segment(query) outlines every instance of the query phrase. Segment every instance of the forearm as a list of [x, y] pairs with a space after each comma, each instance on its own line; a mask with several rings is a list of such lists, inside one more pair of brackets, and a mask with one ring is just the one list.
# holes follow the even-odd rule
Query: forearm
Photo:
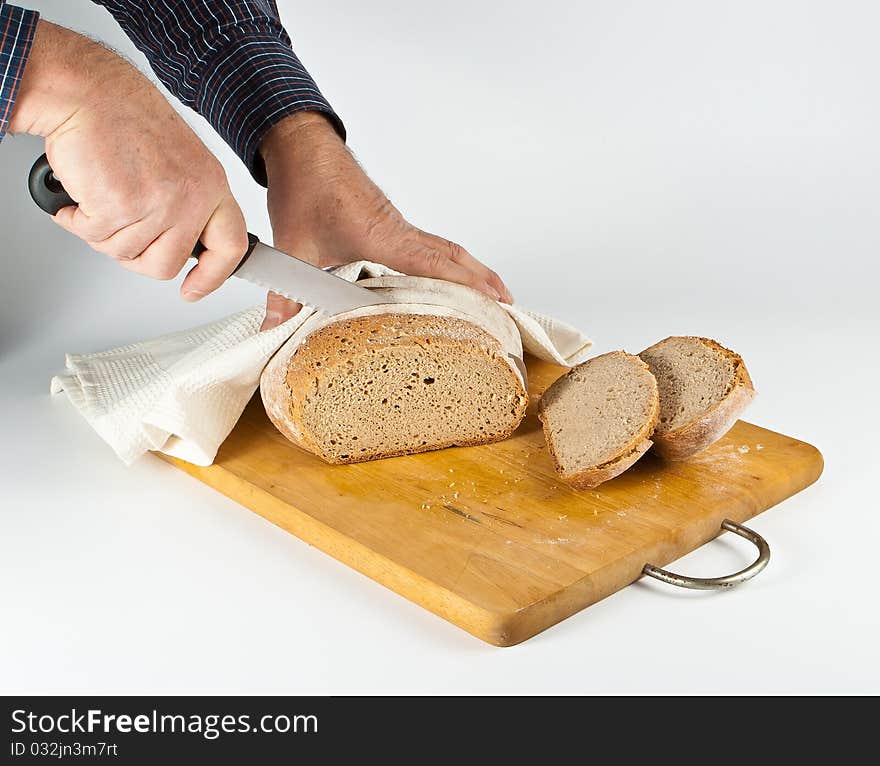
[[49, 136], [69, 119], [82, 104], [89, 102], [97, 91], [105, 87], [111, 79], [115, 88], [144, 80], [141, 75], [120, 57], [91, 40], [72, 31], [41, 19], [37, 24], [30, 53], [23, 71], [19, 91], [10, 115], [9, 130], [13, 132]]
[[293, 163], [307, 162], [312, 165], [326, 165], [339, 156], [344, 155], [350, 162], [355, 163], [347, 148], [330, 121], [321, 113], [304, 111], [288, 116], [272, 127], [258, 147], [258, 154], [266, 169], [268, 186], [280, 182]]
[[161, 3], [144, 3], [140, 0], [93, 0], [108, 9], [138, 48], [145, 54], [158, 77], [181, 101], [203, 115], [248, 166], [255, 178], [263, 184], [266, 180], [258, 147], [272, 128], [290, 115], [305, 111], [323, 112], [341, 136], [345, 136], [342, 124], [292, 49], [290, 39], [281, 23], [274, 0], [166, 0]]

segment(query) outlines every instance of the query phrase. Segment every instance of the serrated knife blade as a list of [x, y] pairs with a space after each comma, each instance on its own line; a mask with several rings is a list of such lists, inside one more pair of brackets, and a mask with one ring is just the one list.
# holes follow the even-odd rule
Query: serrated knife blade
[[290, 299], [332, 315], [364, 306], [381, 304], [387, 300], [366, 289], [302, 260], [278, 250], [261, 242], [257, 242], [235, 271], [233, 275], [265, 288], [272, 290]]

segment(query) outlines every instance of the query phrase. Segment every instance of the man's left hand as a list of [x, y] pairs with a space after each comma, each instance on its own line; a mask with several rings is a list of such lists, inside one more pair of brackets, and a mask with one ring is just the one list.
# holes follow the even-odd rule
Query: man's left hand
[[[268, 177], [268, 208], [276, 248], [321, 267], [361, 260], [378, 262], [409, 275], [432, 277], [460, 283], [480, 290], [494, 299], [511, 303], [513, 298], [501, 278], [456, 243], [423, 231], [409, 224], [358, 164], [326, 118], [319, 113], [303, 112], [287, 118], [274, 127], [260, 147]], [[275, 293], [268, 293], [266, 318], [261, 329], [270, 329], [292, 317], [300, 306]]]

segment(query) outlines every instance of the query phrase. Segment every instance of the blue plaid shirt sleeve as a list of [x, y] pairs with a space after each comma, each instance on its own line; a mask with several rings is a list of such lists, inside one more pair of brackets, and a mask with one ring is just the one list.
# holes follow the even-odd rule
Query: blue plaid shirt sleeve
[[345, 127], [291, 48], [290, 38], [281, 23], [275, 0], [93, 0], [111, 13], [132, 41], [145, 54], [161, 82], [184, 103], [204, 116], [247, 165], [256, 181], [266, 186], [265, 169], [258, 151], [259, 145], [271, 128], [285, 117], [300, 111], [317, 111], [326, 114], [341, 137], [345, 138]]
[[24, 68], [33, 40], [39, 15], [33, 11], [6, 4], [5, 0], [0, 0], [0, 141], [5, 136], [11, 115], [14, 102], [19, 89]]

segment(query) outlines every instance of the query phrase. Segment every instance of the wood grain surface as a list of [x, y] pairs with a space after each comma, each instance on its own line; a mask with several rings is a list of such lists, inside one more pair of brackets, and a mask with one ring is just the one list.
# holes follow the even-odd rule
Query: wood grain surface
[[565, 486], [555, 475], [534, 410], [539, 395], [564, 369], [529, 359], [531, 407], [516, 435], [500, 444], [444, 450], [353, 465], [331, 466], [290, 444], [268, 421], [258, 396], [252, 401], [211, 467], [199, 467], [164, 455], [160, 456], [305, 541], [489, 643], [500, 646], [517, 644], [638, 579], [645, 562], [664, 566], [717, 536], [724, 517], [743, 522], [815, 482], [824, 467], [820, 453], [807, 443], [740, 421], [721, 441], [689, 462], [667, 463], [649, 454], [623, 475], [593, 490], [577, 491]]

